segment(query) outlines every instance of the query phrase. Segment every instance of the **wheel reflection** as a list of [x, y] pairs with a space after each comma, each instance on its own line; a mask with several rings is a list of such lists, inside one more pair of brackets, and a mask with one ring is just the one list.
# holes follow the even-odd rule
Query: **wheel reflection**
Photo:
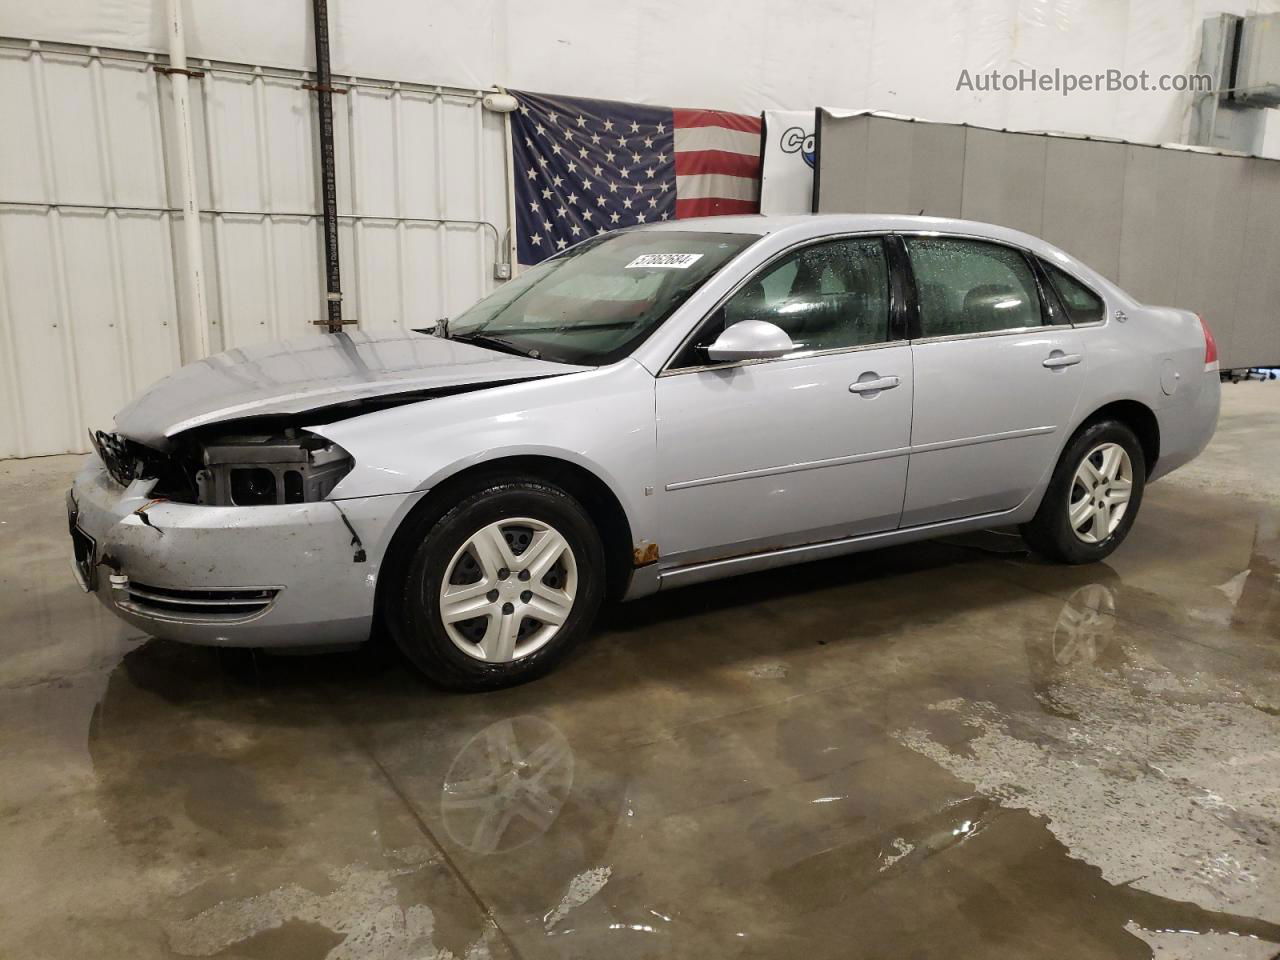
[[441, 796], [441, 813], [446, 832], [455, 843], [473, 853], [486, 855], [514, 850], [541, 836], [553, 825], [572, 789], [574, 776], [574, 754], [566, 739], [554, 725], [534, 716], [519, 716], [494, 722], [472, 737], [456, 755], [444, 779]]

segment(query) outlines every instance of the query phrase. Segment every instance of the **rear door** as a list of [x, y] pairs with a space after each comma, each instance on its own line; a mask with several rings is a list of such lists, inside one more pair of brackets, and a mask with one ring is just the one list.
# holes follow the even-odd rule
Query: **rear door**
[[[898, 525], [905, 485], [911, 420], [912, 380], [910, 346], [891, 332], [890, 274], [882, 237], [854, 237], [815, 243], [780, 256], [743, 284], [708, 320], [656, 381], [656, 400], [662, 557], [688, 563], [890, 529]], [[765, 320], [785, 329], [797, 347], [791, 354], [770, 360], [715, 364], [708, 362], [704, 350], [727, 325], [747, 319]]]
[[1056, 460], [1081, 392], [1086, 364], [1080, 335], [1069, 325], [1062, 311], [1049, 309], [1032, 266], [1023, 250], [984, 240], [923, 234], [902, 237], [914, 283], [917, 312], [912, 346], [915, 386], [910, 465], [901, 524], [905, 527], [1009, 510], [1021, 503]]

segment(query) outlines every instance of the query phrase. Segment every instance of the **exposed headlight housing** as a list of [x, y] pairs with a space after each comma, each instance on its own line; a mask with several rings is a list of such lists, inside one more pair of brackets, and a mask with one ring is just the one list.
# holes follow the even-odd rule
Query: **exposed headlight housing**
[[202, 465], [195, 476], [199, 504], [223, 506], [240, 506], [302, 503], [324, 500], [354, 465], [352, 457], [337, 444], [303, 430], [291, 429], [282, 434], [264, 435], [222, 436], [203, 446]]

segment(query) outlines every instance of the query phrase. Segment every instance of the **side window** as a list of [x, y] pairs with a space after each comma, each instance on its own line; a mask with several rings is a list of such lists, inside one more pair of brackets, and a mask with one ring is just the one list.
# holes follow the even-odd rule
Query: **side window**
[[1101, 298], [1082, 283], [1058, 267], [1041, 260], [1042, 265], [1060, 299], [1064, 305], [1072, 323], [1076, 324], [1101, 322], [1105, 316], [1105, 305]]
[[765, 320], [784, 329], [796, 345], [797, 353], [841, 348], [883, 342], [888, 338], [890, 279], [881, 238], [853, 238], [807, 246], [768, 268], [737, 292], [724, 306], [725, 327], [746, 319]]
[[1037, 286], [1032, 270], [1020, 252], [995, 243], [957, 238], [931, 238], [907, 237], [906, 241], [920, 305], [921, 338], [951, 336], [1042, 325], [1043, 320]]

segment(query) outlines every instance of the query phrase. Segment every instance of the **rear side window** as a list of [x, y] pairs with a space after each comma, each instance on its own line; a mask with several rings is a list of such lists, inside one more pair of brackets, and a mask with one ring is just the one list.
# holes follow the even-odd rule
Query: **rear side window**
[[906, 238], [920, 309], [921, 338], [952, 336], [1037, 326], [1043, 323], [1039, 294], [1033, 272], [1020, 252], [1001, 245], [982, 241], [954, 238]]
[[1046, 273], [1065, 308], [1072, 322], [1077, 324], [1101, 322], [1105, 314], [1105, 305], [1101, 298], [1085, 285], [1054, 265], [1041, 261]]

